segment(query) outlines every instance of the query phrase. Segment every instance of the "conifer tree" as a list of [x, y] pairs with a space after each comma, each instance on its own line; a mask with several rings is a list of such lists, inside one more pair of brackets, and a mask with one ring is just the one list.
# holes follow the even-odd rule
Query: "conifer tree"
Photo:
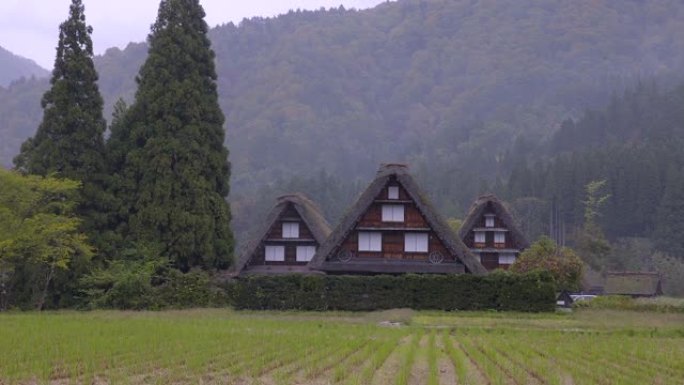
[[126, 150], [126, 158], [121, 171], [120, 183], [131, 192], [120, 197], [129, 215], [126, 239], [158, 250], [178, 268], [185, 271], [193, 267], [224, 268], [229, 265], [233, 247], [233, 238], [230, 226], [230, 208], [226, 201], [229, 191], [229, 175], [228, 152], [224, 145], [224, 117], [218, 103], [214, 55], [207, 35], [208, 27], [204, 20], [205, 13], [197, 0], [163, 0], [160, 5], [157, 19], [148, 38], [149, 54], [137, 77], [138, 88], [134, 102], [126, 113], [125, 122], [129, 132], [117, 132], [118, 148]]
[[97, 209], [102, 196], [102, 183], [104, 168], [104, 134], [106, 123], [103, 117], [103, 101], [97, 85], [98, 76], [93, 61], [92, 27], [87, 26], [84, 11], [84, 7], [81, 0], [72, 0], [68, 19], [60, 25], [56, 57], [51, 79], [51, 87], [44, 95], [41, 102], [44, 112], [43, 118], [34, 137], [29, 139], [22, 145], [21, 152], [14, 161], [17, 169], [30, 174], [45, 175], [52, 174], [82, 182], [81, 201], [76, 213], [84, 219], [82, 228], [93, 235], [102, 218], [101, 210]]

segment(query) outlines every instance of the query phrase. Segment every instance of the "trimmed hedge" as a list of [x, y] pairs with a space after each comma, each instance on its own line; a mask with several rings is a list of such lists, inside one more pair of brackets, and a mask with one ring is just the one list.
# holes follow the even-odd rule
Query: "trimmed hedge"
[[227, 290], [233, 306], [237, 309], [270, 310], [303, 310], [324, 311], [328, 310], [367, 311], [397, 308], [448, 310], [497, 310], [531, 312], [555, 311], [555, 284], [551, 275], [545, 272], [518, 274], [506, 272], [496, 272], [485, 276], [461, 275], [413, 275], [391, 276], [324, 276], [296, 275], [274, 276], [250, 276], [228, 283]]

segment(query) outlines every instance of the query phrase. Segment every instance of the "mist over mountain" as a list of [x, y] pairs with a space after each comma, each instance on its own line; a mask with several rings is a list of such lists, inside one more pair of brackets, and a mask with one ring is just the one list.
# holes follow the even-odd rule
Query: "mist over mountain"
[[0, 86], [5, 87], [9, 85], [13, 81], [19, 80], [23, 77], [30, 78], [30, 77], [43, 78], [49, 76], [49, 71], [41, 67], [32, 60], [16, 55], [0, 46]]

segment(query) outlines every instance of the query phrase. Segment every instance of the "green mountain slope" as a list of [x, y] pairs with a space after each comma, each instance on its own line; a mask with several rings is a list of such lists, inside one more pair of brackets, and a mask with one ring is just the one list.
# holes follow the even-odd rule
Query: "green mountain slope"
[[[227, 118], [226, 126], [233, 165], [233, 192], [251, 191], [278, 178], [306, 174], [323, 168], [340, 177], [368, 177], [381, 161], [409, 161], [422, 167], [449, 166], [451, 175], [500, 173], [499, 158], [519, 136], [534, 138], [550, 135], [565, 117], [574, 116], [585, 107], [604, 104], [614, 90], [620, 90], [639, 77], [675, 76], [684, 68], [684, 5], [679, 0], [526, 0], [506, 2], [491, 0], [406, 0], [378, 5], [375, 9], [360, 11], [337, 10], [290, 13], [274, 19], [257, 18], [215, 28], [211, 35], [216, 53], [221, 103]], [[29, 95], [39, 95], [45, 84], [36, 81], [13, 86], [0, 96], [0, 135], [3, 139], [0, 160], [7, 165], [23, 139], [32, 134], [40, 117], [33, 114], [40, 97], [30, 102]], [[101, 89], [110, 108], [119, 96], [130, 100], [135, 88], [134, 76], [147, 51], [144, 44], [134, 44], [122, 51], [114, 48], [98, 59]], [[27, 102], [18, 104], [16, 94]]]
[[13, 81], [18, 80], [23, 77], [34, 77], [41, 78], [49, 76], [49, 72], [31, 60], [15, 55], [2, 47], [0, 47], [0, 86], [8, 86]]

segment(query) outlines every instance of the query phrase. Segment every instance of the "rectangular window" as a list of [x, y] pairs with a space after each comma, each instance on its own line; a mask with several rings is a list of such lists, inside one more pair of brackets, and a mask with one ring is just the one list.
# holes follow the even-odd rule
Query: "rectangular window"
[[494, 242], [497, 244], [504, 244], [505, 242], [505, 233], [503, 232], [496, 232], [494, 235]]
[[494, 226], [494, 217], [489, 216], [485, 218], [485, 227], [489, 228], [493, 228]]
[[477, 243], [485, 243], [485, 233], [483, 232], [475, 232], [474, 235], [474, 242]]
[[404, 222], [404, 205], [382, 205], [382, 222]]
[[499, 264], [502, 265], [510, 265], [514, 263], [516, 259], [516, 258], [515, 254], [500, 254], [499, 257]]
[[359, 232], [358, 237], [358, 251], [371, 251], [378, 252], [382, 251], [382, 233], [378, 232]]
[[428, 253], [428, 233], [405, 233], [405, 252], [411, 252]]
[[313, 257], [316, 251], [316, 247], [314, 246], [297, 246], [296, 251], [296, 261], [301, 262], [310, 262]]
[[388, 199], [395, 200], [395, 199], [399, 199], [399, 187], [397, 186], [389, 186], [388, 189]]
[[265, 260], [273, 262], [280, 262], [285, 261], [285, 246], [265, 246]]
[[284, 222], [282, 225], [282, 230], [283, 238], [299, 238], [299, 223], [291, 222]]

